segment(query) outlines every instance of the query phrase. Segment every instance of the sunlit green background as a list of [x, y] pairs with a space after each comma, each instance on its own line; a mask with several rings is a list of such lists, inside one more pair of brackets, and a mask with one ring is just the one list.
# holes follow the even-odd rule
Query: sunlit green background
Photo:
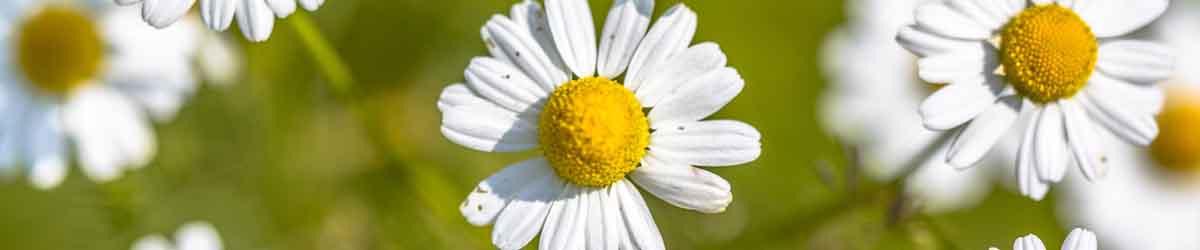
[[[437, 130], [441, 119], [435, 104], [442, 87], [462, 80], [462, 72], [471, 57], [487, 54], [478, 34], [481, 26], [494, 13], [506, 13], [516, 0], [331, 0], [311, 16], [352, 70], [358, 86], [349, 97], [330, 89], [291, 24], [296, 17], [278, 21], [269, 43], [250, 44], [226, 31], [244, 52], [247, 67], [240, 81], [228, 87], [204, 86], [174, 121], [158, 126], [158, 155], [151, 165], [111, 184], [95, 185], [74, 168], [65, 184], [51, 191], [36, 191], [19, 178], [0, 183], [0, 249], [126, 249], [139, 237], [154, 233], [171, 235], [184, 221], [207, 220], [218, 228], [228, 249], [490, 249], [490, 229], [469, 226], [456, 207], [479, 181], [510, 163], [529, 157], [532, 153], [499, 154], [476, 152], [446, 141]], [[846, 174], [842, 148], [819, 128], [814, 105], [826, 84], [818, 63], [819, 48], [827, 33], [845, 20], [840, 1], [684, 1], [700, 15], [697, 41], [717, 41], [746, 81], [745, 91], [716, 117], [741, 119], [757, 127], [763, 134], [763, 157], [745, 166], [711, 169], [732, 182], [735, 201], [722, 215], [705, 215], [683, 210], [646, 196], [669, 249], [986, 249], [989, 245], [1007, 248], [1015, 237], [1034, 232], [1049, 242], [1059, 242], [1066, 235], [1053, 215], [1054, 197], [1042, 202], [1033, 202], [1000, 187], [976, 209], [931, 217], [892, 209], [897, 198], [895, 187]], [[606, 13], [610, 1], [592, 1], [592, 9], [599, 19]], [[678, 1], [658, 1], [657, 14]]]

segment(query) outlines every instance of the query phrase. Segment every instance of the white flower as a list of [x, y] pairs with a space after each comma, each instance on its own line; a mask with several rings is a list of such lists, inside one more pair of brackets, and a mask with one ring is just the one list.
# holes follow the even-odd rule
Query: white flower
[[1110, 148], [1112, 164], [1125, 167], [1113, 169], [1110, 178], [1090, 185], [1068, 179], [1063, 202], [1059, 203], [1060, 215], [1070, 223], [1088, 226], [1107, 239], [1113, 249], [1200, 249], [1200, 205], [1200, 143], [1200, 101], [1200, 75], [1195, 74], [1200, 65], [1200, 31], [1194, 28], [1196, 23], [1200, 23], [1200, 4], [1180, 1], [1154, 26], [1179, 58], [1177, 71], [1165, 85], [1168, 90], [1165, 106], [1157, 119], [1162, 132], [1151, 145], [1149, 152], [1128, 147], [1114, 146]]
[[[1092, 232], [1085, 229], [1077, 228], [1072, 230], [1063, 244], [1061, 250], [1098, 250], [1098, 243], [1096, 235]], [[1032, 234], [1014, 240], [1013, 250], [1043, 250], [1047, 249], [1039, 237]], [[989, 250], [998, 250], [997, 248], [993, 247]]]
[[1020, 0], [957, 0], [923, 5], [916, 10], [916, 24], [901, 29], [897, 37], [900, 44], [919, 56], [919, 76], [929, 83], [947, 83], [922, 103], [919, 110], [926, 128], [957, 132], [946, 158], [949, 165], [967, 167], [975, 164], [1016, 124], [1031, 124], [1024, 127], [1016, 162], [1020, 192], [1036, 200], [1043, 198], [1050, 184], [1061, 180], [1073, 161], [1089, 179], [1103, 177], [1107, 168], [1097, 133], [1103, 128], [1136, 145], [1148, 145], [1159, 132], [1153, 117], [1161, 107], [1162, 91], [1155, 83], [1166, 78], [1171, 71], [1173, 62], [1168, 49], [1153, 43], [1123, 40], [1122, 36], [1150, 23], [1166, 9], [1167, 0], [1032, 1]]
[[[316, 11], [326, 0], [199, 0], [201, 17], [210, 29], [223, 31], [229, 28], [235, 17], [244, 36], [251, 41], [260, 42], [268, 39], [273, 29], [275, 18], [284, 18], [295, 12], [298, 2], [300, 6], [309, 11]], [[131, 5], [140, 4], [143, 19], [153, 27], [163, 28], [171, 25], [187, 14], [197, 0], [113, 0], [120, 5]]]
[[131, 250], [222, 250], [223, 247], [220, 236], [214, 226], [207, 222], [190, 222], [180, 227], [175, 235], [175, 245], [168, 241], [166, 237], [158, 234], [148, 235], [143, 237], [137, 241], [131, 246]]
[[170, 119], [196, 87], [191, 65], [197, 44], [199, 24], [193, 22], [159, 31], [142, 24], [135, 13], [114, 8], [22, 1], [5, 1], [0, 8], [0, 44], [13, 50], [0, 50], [0, 123], [0, 167], [27, 166], [32, 184], [40, 188], [54, 188], [64, 179], [70, 150], [67, 145], [74, 145], [84, 174], [95, 181], [104, 182], [118, 178], [126, 168], [138, 168], [147, 164], [155, 153], [155, 141], [150, 120], [165, 121]]
[[944, 143], [949, 133], [929, 130], [921, 126], [921, 117], [915, 112], [921, 99], [934, 91], [915, 78], [916, 58], [902, 48], [892, 39], [899, 28], [912, 22], [912, 12], [918, 4], [927, 0], [858, 0], [848, 2], [850, 20], [826, 39], [824, 53], [824, 64], [832, 83], [822, 101], [823, 120], [826, 128], [843, 141], [858, 148], [867, 174], [877, 180], [884, 181], [893, 179], [915, 164], [915, 172], [904, 182], [907, 191], [926, 212], [941, 212], [970, 207], [979, 202], [990, 188], [987, 172], [979, 169], [959, 169], [951, 167], [941, 160], [949, 143]]
[[[480, 183], [459, 209], [471, 224], [479, 226], [493, 225], [493, 244], [502, 249], [522, 248], [540, 233], [540, 249], [592, 248], [596, 249], [665, 249], [662, 238], [636, 185], [675, 206], [704, 213], [722, 213], [733, 199], [729, 183], [719, 176], [694, 166], [731, 166], [751, 162], [760, 155], [759, 131], [744, 123], [730, 120], [700, 121], [729, 103], [745, 85], [735, 69], [726, 66], [726, 57], [714, 42], [690, 46], [697, 22], [696, 14], [681, 3], [668, 10], [651, 26], [652, 0], [615, 1], [600, 36], [596, 36], [588, 4], [583, 0], [547, 0], [545, 13], [533, 0], [515, 4], [509, 17], [495, 15], [480, 31], [492, 56], [473, 58], [465, 73], [466, 84], [453, 84], [444, 90], [437, 104], [443, 115], [442, 134], [452, 142], [480, 151], [509, 152], [539, 149], [541, 156], [509, 166]], [[621, 84], [615, 80], [624, 73]]]

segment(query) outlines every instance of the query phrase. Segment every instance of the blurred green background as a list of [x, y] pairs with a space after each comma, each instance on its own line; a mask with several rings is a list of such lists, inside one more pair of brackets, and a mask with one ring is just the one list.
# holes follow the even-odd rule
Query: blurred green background
[[[227, 87], [205, 85], [172, 122], [157, 126], [158, 155], [152, 164], [113, 183], [95, 184], [73, 169], [65, 185], [50, 191], [34, 190], [20, 178], [0, 182], [0, 249], [128, 249], [132, 242], [147, 234], [171, 234], [184, 222], [203, 219], [216, 225], [228, 249], [490, 249], [490, 229], [469, 226], [456, 207], [478, 182], [504, 166], [529, 157], [534, 153], [501, 154], [477, 152], [448, 142], [437, 132], [441, 119], [435, 104], [442, 87], [463, 79], [462, 72], [471, 57], [487, 55], [478, 31], [491, 14], [506, 13], [517, 0], [332, 0], [310, 15], [350, 67], [358, 84], [351, 95], [341, 95], [329, 88], [291, 23], [296, 16], [279, 21], [268, 43], [247, 44], [234, 32], [224, 32], [244, 50], [245, 68], [239, 82]], [[670, 249], [985, 249], [989, 246], [1008, 248], [1016, 237], [1034, 232], [1048, 242], [1059, 242], [1066, 236], [1054, 216], [1054, 196], [1043, 202], [1032, 202], [1005, 188], [997, 188], [978, 208], [930, 217], [901, 208], [895, 185], [875, 183], [846, 171], [843, 149], [819, 128], [814, 104], [826, 85], [817, 61], [826, 34], [845, 20], [841, 1], [684, 1], [700, 15], [696, 41], [717, 41], [746, 81], [745, 91], [716, 116], [741, 120], [756, 126], [763, 134], [763, 157], [745, 166], [711, 169], [731, 182], [736, 200], [722, 215], [704, 215], [679, 209], [646, 195], [650, 208]], [[609, 1], [591, 1], [598, 26], [608, 9]], [[657, 14], [679, 1], [657, 1]]]

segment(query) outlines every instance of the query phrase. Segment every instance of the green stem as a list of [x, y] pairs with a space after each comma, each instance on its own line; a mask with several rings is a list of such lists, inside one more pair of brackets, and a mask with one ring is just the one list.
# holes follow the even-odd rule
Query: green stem
[[297, 11], [289, 20], [295, 30], [324, 75], [327, 79], [331, 87], [341, 95], [348, 95], [354, 86], [354, 81], [349, 67], [325, 38], [308, 13], [301, 11]]

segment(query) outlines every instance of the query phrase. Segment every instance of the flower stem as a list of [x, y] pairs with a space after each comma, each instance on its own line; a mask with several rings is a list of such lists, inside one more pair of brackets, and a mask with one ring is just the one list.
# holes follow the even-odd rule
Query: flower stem
[[330, 87], [340, 95], [349, 95], [354, 85], [354, 80], [347, 63], [340, 57], [336, 51], [325, 38], [308, 13], [302, 11], [298, 11], [291, 16], [290, 22], [300, 38], [302, 42], [308, 50], [324, 76], [326, 77]]

